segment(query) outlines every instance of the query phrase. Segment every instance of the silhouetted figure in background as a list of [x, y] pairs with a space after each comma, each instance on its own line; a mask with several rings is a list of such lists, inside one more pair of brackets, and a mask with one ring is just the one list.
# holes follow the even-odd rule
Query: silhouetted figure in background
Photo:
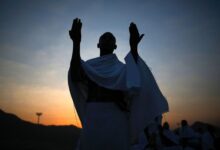
[[165, 122], [163, 125], [160, 135], [161, 135], [161, 140], [164, 148], [165, 147], [172, 147], [176, 146], [175, 147], [179, 145], [180, 144], [179, 139], [179, 138], [174, 132], [170, 130], [168, 122]]
[[213, 137], [207, 128], [203, 127], [202, 129], [202, 126], [199, 130], [200, 138], [200, 149], [203, 150], [212, 150], [216, 149], [214, 147], [214, 139]]
[[145, 129], [145, 134], [147, 138], [147, 139], [151, 141], [147, 147], [151, 146], [152, 148], [152, 145], [157, 147], [158, 150], [161, 146], [162, 146], [160, 134], [160, 131], [162, 127], [161, 125], [162, 121], [162, 115], [159, 115], [153, 119]]
[[181, 123], [181, 128], [179, 130], [180, 141], [182, 146], [184, 147], [182, 148], [189, 147], [196, 147], [198, 144], [198, 138], [199, 138], [197, 133], [189, 126], [187, 121], [186, 120], [182, 120]]
[[[80, 19], [76, 18], [73, 22], [72, 29], [68, 32], [73, 42], [73, 52], [68, 75], [68, 80], [70, 91], [72, 97], [83, 127], [80, 139], [80, 150], [126, 150], [130, 149], [131, 143], [137, 139], [139, 135], [153, 118], [162, 113], [168, 111], [168, 105], [166, 100], [160, 91], [152, 74], [145, 63], [138, 54], [138, 44], [144, 35], [140, 35], [135, 24], [131, 23], [129, 28], [130, 34], [130, 52], [125, 59], [126, 65], [119, 61], [117, 57], [113, 52], [117, 47], [115, 38], [113, 34], [109, 32], [104, 33], [100, 38], [97, 46], [100, 50], [100, 57], [99, 57], [86, 61], [81, 60], [80, 55], [81, 30], [82, 24]], [[149, 107], [148, 103], [151, 104]]]
[[156, 117], [155, 118], [148, 126], [148, 132], [149, 134], [156, 133], [158, 134], [159, 133], [159, 129], [163, 126], [161, 126], [162, 120], [162, 115], [160, 115]]

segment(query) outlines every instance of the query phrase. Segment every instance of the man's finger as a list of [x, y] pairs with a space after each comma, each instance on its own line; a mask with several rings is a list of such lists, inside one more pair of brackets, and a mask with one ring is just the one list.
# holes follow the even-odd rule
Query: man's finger
[[129, 31], [131, 34], [132, 28], [132, 22], [129, 27]]
[[80, 19], [79, 18], [75, 18], [77, 19], [77, 25], [80, 21]]
[[72, 30], [76, 27], [77, 19], [76, 17], [73, 21], [71, 30]]
[[82, 27], [82, 23], [80, 19], [79, 20], [79, 29], [80, 31]]
[[132, 23], [130, 27], [130, 32], [136, 35], [140, 35], [139, 34], [136, 24]]
[[140, 38], [139, 39], [139, 43], [141, 41], [144, 35], [145, 34], [141, 34]]
[[134, 25], [133, 21], [132, 23], [131, 21], [130, 26]]
[[76, 20], [75, 28], [77, 31], [79, 27], [77, 26], [79, 26], [78, 23], [78, 17]]
[[135, 24], [132, 22], [131, 21], [129, 28], [129, 30], [130, 32], [134, 30]]
[[141, 40], [143, 38], [144, 34], [141, 34], [140, 39]]
[[77, 18], [75, 27], [76, 31], [82, 30], [81, 29], [82, 24], [81, 26], [81, 20], [78, 18]]
[[136, 24], [133, 23], [132, 26], [133, 30], [139, 31], [137, 29], [137, 28]]

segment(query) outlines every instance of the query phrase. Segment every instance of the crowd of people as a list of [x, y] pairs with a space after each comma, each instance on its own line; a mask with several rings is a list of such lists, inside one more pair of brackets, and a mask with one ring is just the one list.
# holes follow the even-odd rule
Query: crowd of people
[[135, 150], [215, 150], [214, 141], [215, 137], [214, 136], [209, 130], [207, 127], [201, 127], [197, 129], [199, 130], [195, 130], [189, 126], [187, 121], [182, 119], [181, 123], [181, 127], [174, 131], [171, 130], [168, 122], [164, 122], [162, 126], [161, 123], [162, 118], [161, 116], [154, 119], [156, 120], [150, 124], [140, 136], [136, 143], [137, 144], [134, 144], [132, 149]]

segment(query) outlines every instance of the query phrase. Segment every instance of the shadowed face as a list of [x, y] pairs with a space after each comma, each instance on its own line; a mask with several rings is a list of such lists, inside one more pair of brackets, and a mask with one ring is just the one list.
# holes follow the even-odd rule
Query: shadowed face
[[117, 47], [116, 44], [116, 40], [113, 34], [109, 32], [104, 33], [101, 37], [100, 36], [99, 42], [97, 46], [98, 46], [99, 49], [100, 47], [100, 55], [102, 55], [100, 56], [109, 54], [113, 53], [114, 49], [118, 48]]
[[186, 120], [182, 120], [181, 123], [182, 126], [185, 127], [183, 126], [188, 126], [188, 122]]
[[165, 129], [169, 129], [169, 125], [168, 122], [165, 122], [163, 125], [164, 130]]

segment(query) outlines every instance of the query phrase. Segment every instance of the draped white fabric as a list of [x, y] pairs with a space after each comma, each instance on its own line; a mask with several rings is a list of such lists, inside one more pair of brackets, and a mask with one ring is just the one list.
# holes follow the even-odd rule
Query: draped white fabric
[[110, 55], [105, 55], [101, 57], [94, 58], [87, 61], [86, 62], [82, 61], [81, 62], [83, 69], [88, 77], [93, 81], [99, 85], [106, 88], [125, 91], [126, 89], [126, 82], [125, 84], [126, 78], [125, 79], [126, 70], [125, 65], [119, 61], [115, 54], [108, 54]]
[[89, 102], [86, 106], [85, 118], [84, 123], [84, 127], [81, 133], [80, 142], [80, 150], [129, 150], [130, 144], [129, 140], [129, 136], [128, 119], [126, 113], [122, 111], [116, 106], [114, 102], [102, 103], [93, 102]]
[[[162, 94], [154, 78], [154, 77], [149, 68], [143, 60], [142, 60], [139, 56], [137, 65], [139, 71], [141, 84], [140, 89], [138, 93], [135, 97], [132, 98], [131, 105], [130, 121], [131, 133], [132, 138], [136, 138], [152, 120], [163, 113], [168, 111], [168, 105], [167, 101], [163, 95]], [[129, 59], [132, 59], [132, 56], [130, 56]]]
[[[124, 91], [127, 95], [126, 97], [130, 102], [130, 111], [129, 120], [130, 132], [132, 139], [137, 138], [147, 125], [157, 116], [163, 113], [168, 111], [168, 104], [166, 100], [159, 89], [153, 75], [148, 67], [143, 60], [139, 56], [137, 64], [135, 61], [131, 53], [128, 53], [125, 59], [126, 64], [121, 63], [117, 58], [115, 54], [112, 54], [100, 57], [95, 58], [85, 62], [81, 61], [83, 69], [88, 77], [93, 81], [99, 85], [106, 88]], [[69, 87], [72, 98], [81, 121], [83, 126], [87, 96], [87, 87], [85, 82], [81, 81], [73, 81], [71, 71], [69, 71], [68, 78]]]

